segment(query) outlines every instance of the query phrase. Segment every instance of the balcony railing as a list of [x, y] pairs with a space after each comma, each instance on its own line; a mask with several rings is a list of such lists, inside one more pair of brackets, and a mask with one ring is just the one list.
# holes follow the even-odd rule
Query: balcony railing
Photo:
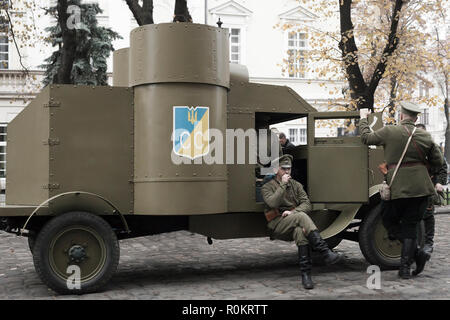
[[19, 94], [17, 95], [26, 94], [30, 94], [35, 95], [42, 87], [42, 80], [44, 76], [44, 71], [29, 71], [27, 75], [24, 71], [18, 70], [0, 70], [0, 94]]
[[[42, 81], [44, 77], [44, 71], [37, 70], [29, 71], [27, 75], [23, 70], [0, 70], [0, 94], [15, 95], [24, 95], [31, 96], [35, 95], [43, 88]], [[108, 73], [108, 84], [112, 86], [112, 73]]]

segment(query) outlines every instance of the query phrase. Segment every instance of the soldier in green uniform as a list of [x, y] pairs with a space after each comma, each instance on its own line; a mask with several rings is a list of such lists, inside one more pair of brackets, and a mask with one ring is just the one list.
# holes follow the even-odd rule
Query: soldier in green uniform
[[[443, 186], [447, 184], [447, 175], [448, 167], [446, 162], [444, 158], [443, 165], [437, 170], [431, 170], [431, 167], [429, 172], [432, 181], [435, 187], [436, 192], [433, 196], [429, 197], [428, 205], [423, 219], [425, 227], [425, 243], [423, 249], [427, 254], [430, 259], [433, 250], [434, 241], [435, 225], [434, 213], [435, 211], [435, 205], [440, 204], [439, 194], [443, 192], [444, 188]], [[422, 129], [426, 131], [426, 126], [423, 124], [417, 124], [416, 127]]]
[[[429, 176], [425, 162], [429, 163], [431, 167], [438, 168], [443, 165], [443, 157], [433, 141], [431, 135], [423, 130], [416, 130], [391, 187], [390, 209], [384, 214], [388, 216], [386, 220], [390, 220], [399, 224], [400, 228], [400, 238], [402, 245], [399, 276], [406, 279], [411, 277], [410, 267], [413, 261], [416, 260], [416, 270], [413, 271], [413, 275], [419, 274], [423, 269], [427, 260], [427, 256], [425, 252], [417, 247], [417, 227], [422, 219], [428, 203], [428, 197], [434, 194], [434, 186]], [[368, 145], [384, 145], [384, 158], [388, 165], [387, 183], [390, 184], [394, 171], [408, 140], [414, 129], [417, 116], [421, 111], [419, 107], [409, 102], [401, 102], [400, 125], [386, 126], [374, 132], [369, 128], [367, 117], [368, 109], [361, 109], [360, 113], [361, 117], [360, 128], [362, 142]]]
[[310, 246], [320, 253], [326, 264], [334, 264], [340, 260], [340, 256], [329, 249], [327, 244], [321, 237], [317, 228], [311, 219], [307, 214], [311, 211], [311, 204], [308, 197], [301, 184], [290, 177], [293, 157], [290, 155], [283, 155], [278, 159], [277, 172], [275, 177], [264, 185], [262, 189], [263, 198], [266, 205], [265, 214], [270, 232], [272, 238], [286, 241], [290, 241], [294, 240], [298, 248], [300, 267], [303, 285], [305, 289], [313, 289], [314, 285], [311, 278], [312, 263]]

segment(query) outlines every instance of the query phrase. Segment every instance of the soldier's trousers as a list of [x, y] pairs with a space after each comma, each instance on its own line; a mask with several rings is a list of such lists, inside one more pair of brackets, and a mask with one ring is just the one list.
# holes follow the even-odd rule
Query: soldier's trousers
[[[306, 237], [310, 231], [318, 230], [314, 223], [311, 219], [306, 213], [300, 212], [295, 212], [285, 217], [278, 216], [267, 224], [268, 227], [271, 233], [272, 238], [281, 240], [286, 241], [295, 241], [297, 246], [306, 245], [309, 243]], [[303, 228], [305, 231], [304, 233]]]
[[427, 197], [418, 197], [416, 198], [404, 198], [391, 200], [385, 203], [385, 211], [383, 214], [383, 224], [387, 230], [393, 230], [397, 229], [399, 232], [400, 239], [417, 239], [417, 228], [424, 215], [428, 202]]
[[435, 207], [433, 203], [433, 197], [429, 198], [428, 206], [426, 210], [423, 218], [425, 229], [425, 244], [427, 244], [431, 246], [433, 246], [434, 241], [435, 223], [434, 212], [435, 214]]

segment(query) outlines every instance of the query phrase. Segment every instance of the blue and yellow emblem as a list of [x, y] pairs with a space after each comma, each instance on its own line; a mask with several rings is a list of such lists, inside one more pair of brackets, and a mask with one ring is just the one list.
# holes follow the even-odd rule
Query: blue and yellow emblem
[[173, 150], [175, 154], [192, 159], [190, 160], [206, 155], [209, 151], [209, 107], [199, 107], [175, 106], [173, 109]]

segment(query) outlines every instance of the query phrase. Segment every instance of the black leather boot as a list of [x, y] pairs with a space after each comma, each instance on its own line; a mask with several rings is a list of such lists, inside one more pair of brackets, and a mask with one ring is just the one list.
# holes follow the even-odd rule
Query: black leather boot
[[405, 279], [409, 279], [411, 278], [411, 274], [410, 267], [413, 260], [415, 256], [416, 249], [416, 241], [415, 239], [405, 238], [402, 242], [401, 257], [400, 262], [400, 266], [398, 274], [400, 278]]
[[306, 289], [313, 289], [314, 287], [311, 276], [312, 262], [310, 249], [309, 245], [302, 245], [298, 247], [299, 262], [300, 266], [301, 274], [303, 287]]
[[411, 274], [415, 276], [421, 273], [424, 269], [426, 262], [430, 259], [430, 255], [426, 253], [423, 249], [417, 247], [416, 243], [415, 242], [416, 248], [414, 256], [414, 257], [416, 264], [416, 269]]
[[341, 260], [341, 256], [338, 254], [329, 249], [329, 248], [326, 242], [322, 239], [318, 230], [314, 230], [309, 233], [307, 237], [309, 243], [314, 250], [319, 252], [322, 257], [324, 261], [327, 265], [334, 264]]
[[431, 256], [432, 251], [433, 253], [434, 238], [435, 224], [435, 220], [434, 216], [431, 212], [427, 212], [424, 220], [425, 230], [425, 243], [423, 249], [423, 251], [427, 254], [428, 258], [428, 261]]

